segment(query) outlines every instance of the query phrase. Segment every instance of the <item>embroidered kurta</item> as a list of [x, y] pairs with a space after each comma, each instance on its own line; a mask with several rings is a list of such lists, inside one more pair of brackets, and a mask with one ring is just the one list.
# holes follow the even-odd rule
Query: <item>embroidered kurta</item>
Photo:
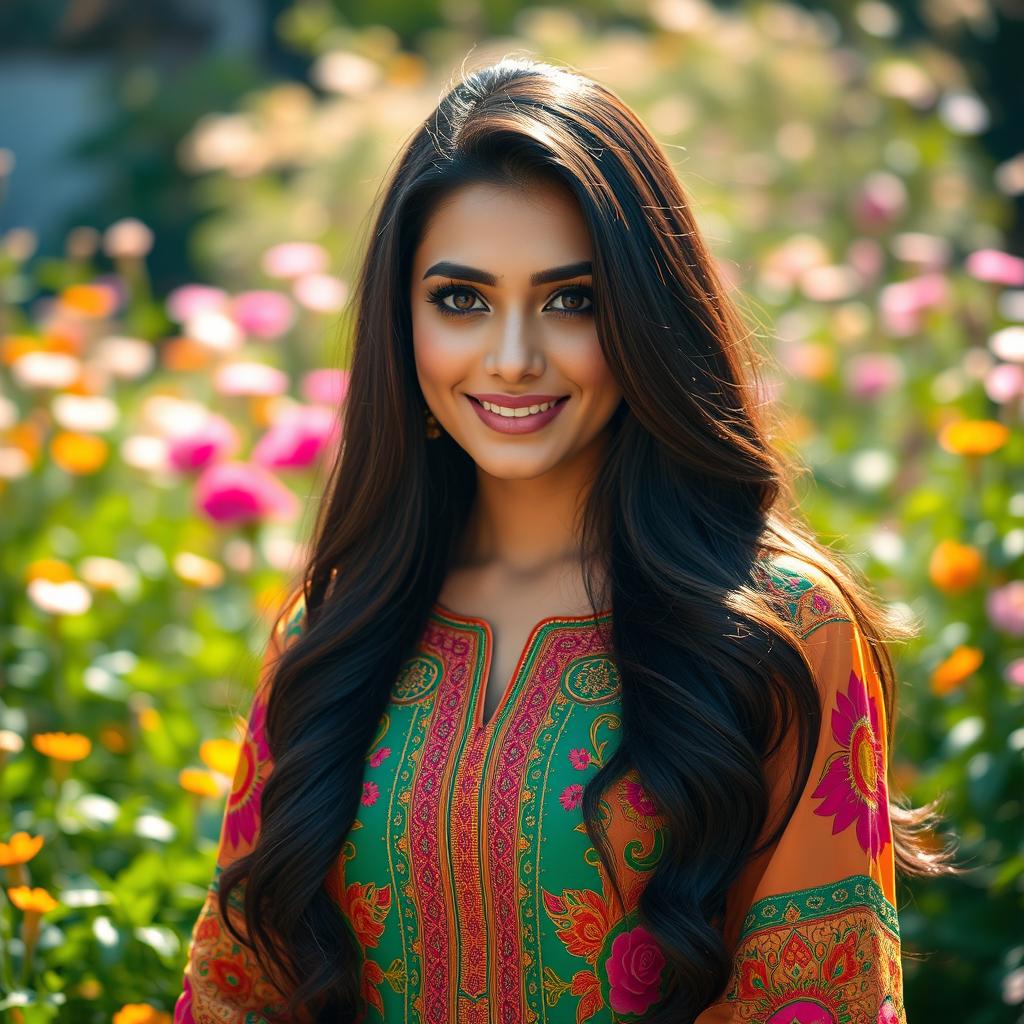
[[[621, 725], [620, 680], [609, 649], [611, 614], [546, 617], [536, 624], [522, 649], [512, 681], [490, 721], [483, 723], [483, 698], [494, 642], [489, 622], [435, 604], [418, 642], [403, 665], [365, 762], [360, 812], [327, 883], [361, 949], [365, 1021], [487, 1024], [640, 1021], [666, 996], [668, 973], [664, 954], [637, 914], [638, 899], [666, 844], [662, 818], [638, 777], [629, 772], [604, 791], [602, 808], [624, 904], [619, 903], [582, 824], [582, 788], [617, 747]], [[866, 640], [828, 579], [773, 562], [762, 573], [764, 587], [796, 626], [819, 688], [823, 711], [816, 757], [798, 805], [778, 843], [747, 864], [728, 896], [723, 936], [733, 954], [732, 975], [717, 1001], [700, 1014], [696, 1023], [823, 1024], [905, 1024], [887, 782], [886, 719], [880, 681]], [[213, 878], [192, 933], [174, 1024], [270, 1024], [282, 1020], [283, 1001], [248, 950], [233, 941], [220, 918], [215, 897], [221, 870], [253, 846], [260, 827], [260, 793], [272, 766], [264, 733], [267, 686], [260, 685], [252, 702], [242, 755], [226, 805]], [[266, 681], [273, 660], [303, 629], [301, 596], [270, 639], [261, 678]], [[768, 774], [774, 809], [783, 806], [796, 755], [789, 745]]]

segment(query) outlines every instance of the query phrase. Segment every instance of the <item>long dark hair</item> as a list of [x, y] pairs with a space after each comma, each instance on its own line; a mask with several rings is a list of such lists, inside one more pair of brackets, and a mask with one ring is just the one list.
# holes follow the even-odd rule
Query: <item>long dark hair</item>
[[[792, 630], [757, 581], [759, 559], [794, 556], [832, 579], [871, 645], [883, 682], [892, 746], [896, 685], [886, 641], [914, 636], [914, 627], [893, 620], [863, 582], [799, 519], [791, 485], [799, 467], [776, 450], [759, 369], [767, 359], [753, 344], [694, 222], [684, 190], [654, 138], [615, 94], [581, 74], [529, 59], [506, 59], [470, 73], [450, 91], [409, 140], [386, 188], [354, 289], [354, 346], [340, 448], [332, 464], [301, 581], [306, 607], [304, 630], [275, 663], [265, 725], [274, 768], [262, 795], [262, 823], [256, 847], [223, 871], [219, 893], [225, 921], [230, 890], [243, 885], [246, 934], [235, 934], [290, 983], [289, 1013], [337, 1023], [360, 1015], [358, 948], [325, 883], [357, 814], [365, 758], [401, 664], [415, 643], [452, 563], [476, 492], [475, 464], [448, 435], [428, 441], [413, 356], [409, 280], [413, 254], [431, 209], [452, 188], [479, 181], [524, 185], [543, 176], [568, 185], [577, 200], [592, 238], [595, 318], [600, 345], [624, 396], [611, 420], [607, 455], [589, 494], [580, 537], [589, 597], [596, 608], [592, 568], [598, 557], [607, 574], [613, 610], [613, 652], [622, 685], [622, 744], [584, 790], [583, 816], [610, 880], [614, 880], [598, 814], [599, 795], [627, 768], [635, 768], [668, 822], [667, 847], [641, 898], [639, 912], [664, 949], [676, 983], [651, 1021], [688, 1022], [717, 997], [727, 981], [731, 958], [718, 927], [727, 891], [746, 862], [778, 839], [811, 770], [821, 709], [815, 683]], [[951, 872], [951, 851], [935, 842], [936, 804], [917, 809], [892, 803], [896, 866], [912, 875]], [[769, 808], [763, 769], [788, 721], [798, 722], [799, 766], [786, 812], [774, 833], [757, 846]]]

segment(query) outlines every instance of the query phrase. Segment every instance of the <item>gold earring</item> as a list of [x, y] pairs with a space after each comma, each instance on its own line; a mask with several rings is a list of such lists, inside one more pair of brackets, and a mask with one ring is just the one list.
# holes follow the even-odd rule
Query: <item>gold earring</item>
[[430, 439], [435, 439], [441, 436], [441, 429], [439, 423], [429, 407], [424, 407], [426, 426], [426, 436]]

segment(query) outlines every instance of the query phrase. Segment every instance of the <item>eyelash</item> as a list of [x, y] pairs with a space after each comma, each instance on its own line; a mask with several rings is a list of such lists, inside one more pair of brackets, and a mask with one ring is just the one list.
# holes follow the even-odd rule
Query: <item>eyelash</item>
[[[482, 311], [478, 309], [466, 310], [456, 310], [444, 305], [444, 299], [455, 293], [462, 292], [468, 292], [481, 299], [483, 298], [470, 286], [460, 285], [453, 281], [449, 281], [428, 291], [427, 301], [436, 305], [439, 311], [443, 315], [456, 318], [473, 314]], [[587, 284], [571, 284], [562, 288], [551, 297], [552, 300], [567, 291], [575, 291], [582, 292], [586, 298], [590, 298], [591, 306], [587, 308], [578, 310], [555, 309], [549, 310], [556, 315], [565, 318], [572, 318], [593, 313], [593, 289]]]

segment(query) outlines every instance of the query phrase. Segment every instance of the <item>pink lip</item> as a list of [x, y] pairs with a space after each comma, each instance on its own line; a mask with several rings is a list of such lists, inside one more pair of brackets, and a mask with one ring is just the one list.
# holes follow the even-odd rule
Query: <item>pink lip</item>
[[563, 396], [563, 400], [558, 400], [556, 405], [546, 411], [513, 418], [502, 416], [484, 409], [477, 398], [514, 408], [556, 400], [560, 396], [520, 396], [513, 400], [509, 396], [491, 395], [467, 396], [473, 409], [484, 423], [499, 432], [507, 434], [520, 434], [532, 432], [543, 427], [557, 416], [566, 403], [568, 396]]

